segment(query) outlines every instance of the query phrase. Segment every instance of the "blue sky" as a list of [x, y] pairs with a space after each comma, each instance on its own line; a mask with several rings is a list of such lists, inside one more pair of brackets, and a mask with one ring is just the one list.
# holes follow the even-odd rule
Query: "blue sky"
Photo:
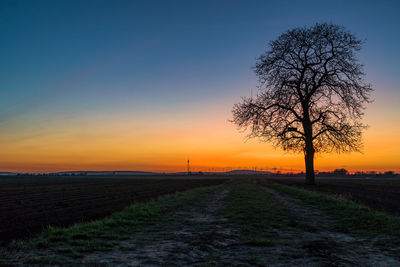
[[179, 119], [183, 113], [196, 118], [213, 115], [229, 119], [231, 106], [243, 96], [249, 95], [256, 85], [256, 78], [251, 69], [257, 57], [266, 49], [266, 44], [285, 30], [300, 26], [309, 26], [317, 22], [328, 22], [342, 25], [366, 41], [359, 57], [366, 67], [367, 78], [376, 88], [375, 96], [379, 101], [372, 109], [375, 113], [394, 114], [392, 120], [398, 118], [400, 68], [399, 1], [1, 1], [0, 6], [0, 98], [0, 129], [8, 135], [15, 135], [23, 129], [25, 135], [48, 131], [62, 124], [82, 125], [93, 119], [114, 120], [123, 116], [128, 118], [123, 123], [130, 124], [137, 120], [150, 120], [167, 115]]

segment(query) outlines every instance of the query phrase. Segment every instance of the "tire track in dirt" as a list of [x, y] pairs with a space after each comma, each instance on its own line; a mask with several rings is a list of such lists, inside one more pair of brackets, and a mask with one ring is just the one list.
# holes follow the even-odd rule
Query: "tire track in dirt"
[[145, 230], [132, 236], [127, 240], [120, 243], [119, 247], [109, 252], [98, 252], [87, 255], [80, 263], [87, 264], [121, 266], [179, 265], [194, 265], [215, 264], [223, 262], [224, 250], [237, 242], [238, 232], [227, 225], [227, 220], [217, 212], [222, 209], [224, 205], [224, 199], [229, 192], [229, 188], [224, 188], [223, 190], [219, 190], [191, 205], [172, 214], [171, 219], [168, 223], [155, 226]]
[[273, 265], [294, 265], [317, 266], [400, 266], [399, 250], [395, 248], [391, 250], [383, 250], [374, 246], [374, 243], [381, 237], [373, 238], [363, 237], [332, 231], [332, 219], [328, 217], [320, 211], [306, 206], [299, 200], [288, 196], [268, 187], [262, 186], [260, 187], [273, 196], [287, 209], [292, 220], [290, 229], [279, 231], [279, 238], [276, 242], [276, 245], [270, 248], [275, 258]]

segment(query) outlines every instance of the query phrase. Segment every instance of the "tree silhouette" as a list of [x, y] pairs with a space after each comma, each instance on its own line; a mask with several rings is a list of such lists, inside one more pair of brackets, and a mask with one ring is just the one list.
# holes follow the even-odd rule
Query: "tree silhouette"
[[362, 132], [366, 126], [361, 123], [365, 103], [370, 102], [370, 94], [372, 87], [364, 82], [363, 66], [358, 62], [355, 53], [361, 49], [362, 41], [342, 27], [337, 25], [324, 23], [314, 25], [310, 27], [296, 28], [285, 32], [275, 40], [269, 43], [269, 49], [257, 59], [254, 70], [259, 79], [258, 93], [255, 97], [243, 98], [241, 102], [234, 105], [233, 110], [233, 122], [241, 129], [250, 129], [249, 137], [257, 137], [287, 151], [305, 152], [306, 184], [315, 184], [314, 167], [314, 153], [319, 152], [343, 152], [360, 151]]

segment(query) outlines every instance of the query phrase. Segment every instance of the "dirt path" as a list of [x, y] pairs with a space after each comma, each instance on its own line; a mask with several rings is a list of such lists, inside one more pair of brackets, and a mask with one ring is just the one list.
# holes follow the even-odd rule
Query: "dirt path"
[[171, 221], [166, 224], [154, 226], [132, 236], [127, 240], [120, 243], [119, 247], [109, 252], [101, 252], [89, 254], [83, 259], [81, 263], [88, 264], [122, 266], [177, 265], [183, 266], [223, 263], [225, 258], [231, 262], [231, 258], [227, 256], [224, 250], [233, 244], [237, 243], [238, 232], [230, 227], [226, 219], [217, 213], [224, 205], [223, 201], [230, 189], [226, 188], [224, 190], [215, 192], [210, 196], [200, 201], [174, 213], [171, 217]]
[[235, 225], [222, 215], [221, 211], [225, 206], [225, 199], [231, 188], [227, 187], [203, 198], [198, 202], [173, 213], [169, 222], [152, 227], [134, 235], [129, 239], [120, 243], [119, 247], [109, 252], [96, 252], [88, 255], [79, 263], [109, 266], [233, 266], [259, 266], [273, 263], [275, 259], [274, 254], [268, 247], [243, 245], [241, 242], [240, 231]]
[[292, 227], [279, 233], [280, 237], [276, 244], [271, 250], [277, 257], [274, 265], [281, 265], [334, 266], [400, 266], [399, 249], [395, 248], [392, 250], [382, 250], [374, 246], [378, 238], [372, 239], [332, 231], [331, 223], [333, 221], [318, 210], [305, 206], [301, 201], [282, 194], [268, 187], [262, 187], [262, 189], [274, 196], [289, 212], [292, 220]]

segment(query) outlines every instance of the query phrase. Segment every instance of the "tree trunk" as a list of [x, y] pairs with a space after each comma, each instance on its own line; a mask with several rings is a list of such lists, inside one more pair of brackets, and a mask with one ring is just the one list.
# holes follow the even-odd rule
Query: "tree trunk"
[[303, 123], [303, 125], [305, 136], [305, 158], [306, 176], [305, 183], [308, 185], [315, 185], [314, 163], [314, 158], [315, 150], [313, 144], [313, 133], [312, 124], [309, 118], [308, 111], [308, 106], [309, 105], [305, 105], [304, 109], [307, 110], [304, 114], [305, 114], [305, 119]]
[[305, 183], [308, 185], [315, 185], [314, 163], [314, 150], [312, 146], [311, 148], [307, 149], [305, 155], [305, 160], [306, 174]]

